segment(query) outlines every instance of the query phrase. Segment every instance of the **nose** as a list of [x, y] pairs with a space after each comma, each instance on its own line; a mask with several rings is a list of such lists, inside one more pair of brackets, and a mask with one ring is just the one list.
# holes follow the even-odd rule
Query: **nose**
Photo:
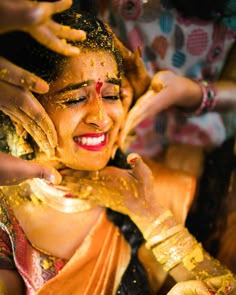
[[96, 95], [89, 103], [87, 106], [88, 107], [86, 116], [85, 116], [84, 120], [86, 124], [92, 125], [102, 130], [106, 129], [106, 127], [110, 125], [111, 119], [108, 114], [106, 108], [102, 99], [100, 96]]

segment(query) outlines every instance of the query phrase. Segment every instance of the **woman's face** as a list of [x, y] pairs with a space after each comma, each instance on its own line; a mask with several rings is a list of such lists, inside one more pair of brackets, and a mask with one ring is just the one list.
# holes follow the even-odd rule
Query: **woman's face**
[[73, 57], [65, 64], [62, 72], [56, 80], [50, 84], [50, 91], [43, 97], [41, 101], [52, 120], [55, 126], [58, 137], [58, 145], [56, 149], [56, 156], [60, 162], [73, 169], [94, 171], [103, 168], [110, 159], [114, 145], [117, 141], [119, 130], [124, 118], [124, 111], [122, 103], [120, 99], [120, 79], [118, 76], [117, 64], [113, 56], [107, 52], [97, 51], [98, 52], [82, 51], [79, 57]]

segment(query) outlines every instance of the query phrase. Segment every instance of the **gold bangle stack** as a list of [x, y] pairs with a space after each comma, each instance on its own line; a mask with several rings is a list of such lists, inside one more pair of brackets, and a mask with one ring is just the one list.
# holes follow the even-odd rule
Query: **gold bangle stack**
[[205, 282], [209, 288], [209, 290], [216, 290], [217, 294], [227, 294], [232, 290], [236, 289], [236, 278], [232, 273], [220, 264], [217, 260], [213, 258], [203, 249], [202, 244], [195, 239], [184, 226], [176, 223], [171, 212], [170, 211], [166, 211], [158, 217], [143, 233], [143, 235], [146, 240], [146, 246], [151, 249], [156, 259], [162, 266], [165, 271], [168, 272], [180, 264], [182, 265], [182, 270], [185, 269], [187, 274], [194, 278]]
[[184, 228], [183, 225], [176, 225], [176, 226], [169, 228], [163, 227], [163, 228], [160, 234], [158, 234], [148, 239], [147, 243], [146, 241], [146, 245], [148, 248], [152, 248], [154, 247], [161, 242], [169, 238], [174, 235], [180, 231]]
[[146, 241], [146, 247], [148, 248], [152, 248], [179, 232], [184, 228], [184, 226], [180, 224], [176, 224], [175, 221], [173, 226], [169, 225], [167, 220], [169, 219], [173, 224], [173, 215], [170, 210], [166, 211], [162, 214], [145, 230], [143, 234]]
[[183, 225], [174, 223], [173, 227], [169, 225], [172, 223], [173, 225], [173, 214], [168, 210], [162, 214], [145, 230], [143, 234], [146, 241], [146, 247], [152, 249], [155, 256], [159, 263], [163, 265], [164, 270], [168, 271], [177, 265], [182, 261], [185, 256], [192, 252], [195, 247], [199, 245], [197, 241], [188, 231]]
[[159, 263], [163, 265], [163, 269], [166, 271], [169, 271], [181, 262], [182, 262], [183, 258], [191, 252], [195, 247], [199, 246], [198, 242], [197, 241], [193, 236], [189, 234], [188, 230], [184, 228], [183, 227], [180, 231], [166, 239], [166, 240], [153, 247], [152, 250], [155, 256]]

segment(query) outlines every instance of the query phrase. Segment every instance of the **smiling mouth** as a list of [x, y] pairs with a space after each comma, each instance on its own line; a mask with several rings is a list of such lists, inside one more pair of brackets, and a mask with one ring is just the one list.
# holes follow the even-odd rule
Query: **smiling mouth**
[[76, 136], [73, 138], [77, 145], [86, 149], [92, 150], [96, 150], [101, 148], [106, 144], [107, 140], [107, 135], [105, 133], [98, 135], [99, 134], [95, 134], [80, 136]]

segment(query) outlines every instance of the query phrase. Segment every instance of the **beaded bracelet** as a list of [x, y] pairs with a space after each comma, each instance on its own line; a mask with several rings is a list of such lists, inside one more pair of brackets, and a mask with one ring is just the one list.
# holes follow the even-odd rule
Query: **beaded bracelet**
[[196, 81], [201, 88], [202, 92], [202, 100], [201, 104], [198, 109], [193, 113], [196, 115], [200, 115], [208, 112], [213, 110], [215, 108], [217, 95], [216, 96], [216, 91], [212, 84], [205, 80], [194, 79], [194, 81]]

